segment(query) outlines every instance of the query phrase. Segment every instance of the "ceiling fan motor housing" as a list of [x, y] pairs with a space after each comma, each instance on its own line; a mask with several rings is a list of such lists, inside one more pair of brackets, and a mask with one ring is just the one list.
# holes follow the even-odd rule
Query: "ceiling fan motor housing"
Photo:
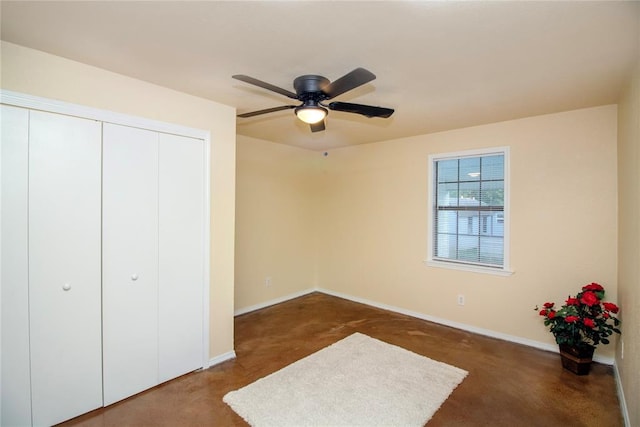
[[304, 101], [311, 99], [318, 101], [325, 99], [325, 95], [322, 91], [330, 82], [327, 78], [317, 75], [305, 75], [298, 77], [294, 80], [293, 85], [299, 100]]

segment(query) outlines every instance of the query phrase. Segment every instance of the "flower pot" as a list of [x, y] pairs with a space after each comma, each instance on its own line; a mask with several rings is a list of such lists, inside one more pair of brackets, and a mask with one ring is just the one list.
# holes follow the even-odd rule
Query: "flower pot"
[[591, 346], [577, 348], [565, 345], [559, 345], [562, 364], [562, 367], [578, 375], [587, 375], [589, 372], [595, 347]]

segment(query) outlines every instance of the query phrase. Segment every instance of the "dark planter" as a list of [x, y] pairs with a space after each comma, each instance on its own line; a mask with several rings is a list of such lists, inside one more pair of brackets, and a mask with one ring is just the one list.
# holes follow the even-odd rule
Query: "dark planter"
[[582, 347], [578, 348], [565, 345], [559, 345], [560, 352], [563, 368], [564, 368], [578, 375], [587, 375], [589, 372], [595, 347], [591, 346]]

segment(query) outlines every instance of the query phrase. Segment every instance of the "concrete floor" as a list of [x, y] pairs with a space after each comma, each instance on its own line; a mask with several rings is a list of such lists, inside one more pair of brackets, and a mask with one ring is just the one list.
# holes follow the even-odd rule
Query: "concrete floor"
[[247, 426], [222, 400], [224, 394], [248, 384], [355, 332], [359, 332], [426, 356], [467, 370], [469, 374], [431, 419], [428, 426], [579, 426], [610, 427], [623, 426], [612, 367], [594, 363], [589, 376], [579, 376], [562, 369], [558, 354], [478, 335], [318, 293], [313, 293], [284, 303], [237, 317], [235, 321], [235, 349], [237, 358], [205, 370], [189, 374], [105, 408], [94, 411], [63, 424], [69, 426]]

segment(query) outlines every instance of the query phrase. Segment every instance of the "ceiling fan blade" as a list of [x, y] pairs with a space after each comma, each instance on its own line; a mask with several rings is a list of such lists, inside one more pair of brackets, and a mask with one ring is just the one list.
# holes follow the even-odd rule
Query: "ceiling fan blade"
[[317, 123], [311, 124], [310, 123], [310, 128], [312, 132], [317, 132], [326, 130], [325, 129], [325, 124], [324, 120], [321, 121]]
[[360, 114], [370, 118], [375, 117], [388, 118], [394, 113], [394, 109], [359, 104], [340, 102], [333, 102], [328, 105], [329, 109], [337, 111]]
[[285, 89], [276, 86], [248, 76], [244, 75], [233, 75], [232, 78], [269, 90], [283, 95], [293, 99], [297, 99], [297, 95], [294, 93]]
[[284, 110], [296, 108], [296, 106], [288, 105], [284, 105], [286, 106], [282, 106], [265, 109], [246, 113], [240, 114], [236, 116], [242, 118], [247, 118], [255, 116]]
[[332, 82], [327, 86], [323, 88], [323, 91], [326, 96], [326, 99], [330, 99], [342, 94], [353, 89], [371, 81], [377, 77], [373, 73], [363, 68], [358, 68]]

